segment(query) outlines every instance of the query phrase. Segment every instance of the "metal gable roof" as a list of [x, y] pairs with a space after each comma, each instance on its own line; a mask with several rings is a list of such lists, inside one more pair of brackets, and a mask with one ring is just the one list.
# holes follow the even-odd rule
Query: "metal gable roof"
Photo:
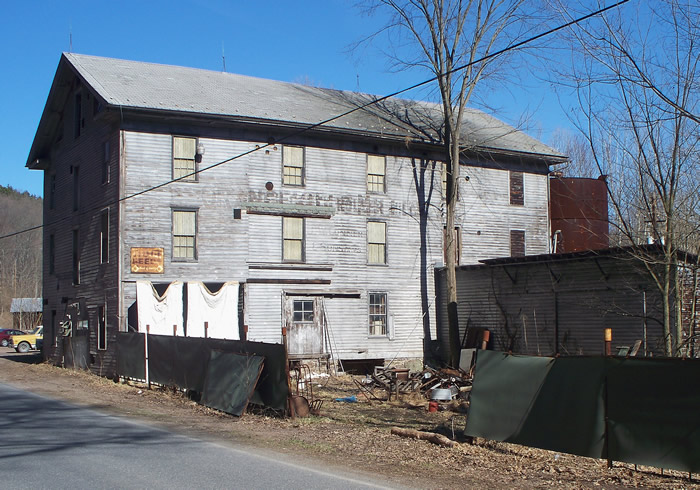
[[10, 311], [12, 313], [42, 312], [43, 310], [42, 298], [13, 298], [11, 302]]
[[[320, 123], [376, 100], [376, 96], [353, 92], [319, 88], [296, 84], [208, 70], [74, 54], [64, 53], [63, 58], [90, 87], [111, 106], [144, 110], [170, 111], [201, 116], [221, 117], [250, 122], [262, 122], [301, 127]], [[391, 98], [323, 124], [324, 128], [376, 137], [409, 138], [420, 141], [436, 142], [442, 119], [442, 106], [433, 103]], [[546, 160], [563, 161], [564, 156], [541, 142], [485, 113], [475, 109], [466, 109], [462, 131], [464, 144], [482, 150], [533, 155]]]

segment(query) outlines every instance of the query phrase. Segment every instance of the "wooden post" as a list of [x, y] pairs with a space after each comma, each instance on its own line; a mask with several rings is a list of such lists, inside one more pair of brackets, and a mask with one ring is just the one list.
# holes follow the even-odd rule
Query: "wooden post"
[[204, 338], [208, 338], [208, 322], [204, 322]]
[[610, 328], [606, 328], [604, 332], [605, 352], [605, 356], [611, 356], [612, 354], [612, 329]]
[[173, 325], [173, 336], [177, 336], [177, 325], [175, 325], [177, 324]]
[[490, 339], [490, 331], [488, 330], [484, 330], [482, 340], [481, 350], [486, 350], [487, 348], [488, 343]]
[[296, 418], [296, 413], [294, 405], [291, 400], [291, 384], [288, 353], [287, 328], [282, 326], [282, 331], [283, 343], [285, 355], [285, 367], [286, 377], [289, 393], [287, 400], [288, 410], [291, 418]]
[[248, 325], [244, 325], [243, 328], [243, 332], [244, 336], [242, 340], [245, 341], [247, 341], [248, 333]]
[[150, 325], [146, 325], [146, 328], [144, 342], [145, 369], [145, 380], [149, 390], [151, 387], [150, 383], [149, 368], [149, 363], [148, 340], [148, 336], [150, 329]]

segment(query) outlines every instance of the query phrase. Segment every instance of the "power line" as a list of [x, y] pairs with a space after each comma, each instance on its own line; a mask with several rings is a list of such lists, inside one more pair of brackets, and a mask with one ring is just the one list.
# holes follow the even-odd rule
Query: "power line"
[[[285, 141], [366, 108], [438, 80], [447, 75], [461, 71], [471, 66], [491, 59], [564, 29], [584, 21], [629, 2], [631, 0], [621, 0], [614, 4], [595, 11], [534, 36], [508, 46], [468, 63], [456, 67], [449, 71], [435, 76], [405, 88], [372, 100], [351, 109], [340, 114], [297, 130], [275, 141], [266, 143], [224, 160], [182, 176], [162, 183], [107, 203], [102, 205], [90, 208], [77, 214], [78, 217], [88, 214], [156, 190], [171, 184], [196, 175], [264, 149]], [[0, 240], [49, 226], [53, 226], [67, 220], [74, 219], [77, 215], [73, 214], [54, 221], [5, 235], [0, 236]]]

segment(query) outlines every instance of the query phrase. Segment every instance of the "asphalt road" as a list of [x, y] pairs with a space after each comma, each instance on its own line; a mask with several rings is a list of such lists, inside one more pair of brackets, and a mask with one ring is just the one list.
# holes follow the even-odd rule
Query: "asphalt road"
[[0, 487], [12, 489], [34, 488], [70, 489], [131, 488], [175, 489], [222, 488], [295, 488], [312, 489], [345, 488], [386, 488], [385, 482], [372, 482], [361, 476], [332, 474], [320, 468], [308, 468], [269, 456], [186, 437], [33, 394], [0, 383]]

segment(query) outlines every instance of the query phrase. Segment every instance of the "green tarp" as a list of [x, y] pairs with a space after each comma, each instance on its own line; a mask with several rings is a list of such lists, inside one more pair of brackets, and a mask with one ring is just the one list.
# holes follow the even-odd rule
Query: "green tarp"
[[695, 388], [700, 380], [700, 362], [696, 360], [599, 357], [553, 358], [518, 356], [489, 351], [479, 351], [477, 358], [466, 431], [467, 435], [593, 457], [700, 473], [700, 421], [696, 418], [700, 407], [700, 395]]

